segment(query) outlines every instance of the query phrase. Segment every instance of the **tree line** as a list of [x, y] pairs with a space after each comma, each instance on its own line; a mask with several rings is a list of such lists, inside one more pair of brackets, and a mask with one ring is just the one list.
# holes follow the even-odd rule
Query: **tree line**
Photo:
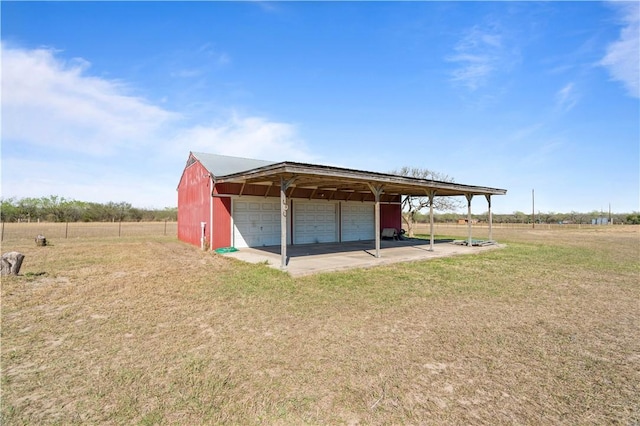
[[[572, 211], [568, 213], [550, 212], [538, 212], [534, 215], [518, 211], [508, 214], [492, 214], [492, 223], [529, 223], [552, 224], [590, 224], [595, 220], [606, 219], [607, 223], [622, 224], [640, 224], [640, 212], [611, 214], [595, 210], [587, 213]], [[429, 205], [429, 198], [425, 196], [405, 196], [402, 201], [403, 223], [408, 228], [409, 236], [412, 236], [412, 227], [414, 223], [429, 223], [429, 217], [426, 211]], [[460, 220], [466, 220], [468, 215], [452, 212], [460, 209], [464, 205], [459, 198], [449, 197], [439, 197], [434, 200], [434, 209], [440, 212], [434, 214], [434, 221], [442, 223], [456, 223]], [[388, 172], [395, 175], [404, 176], [426, 180], [434, 180], [453, 183], [455, 181], [453, 177], [430, 169], [404, 166], [406, 167]], [[482, 214], [472, 214], [472, 220], [486, 223], [489, 219], [487, 211]]]
[[[616, 224], [640, 224], [640, 212], [624, 213], [611, 213], [598, 211], [594, 211], [586, 213], [572, 211], [567, 213], [551, 212], [536, 212], [535, 217], [530, 213], [526, 213], [518, 211], [508, 214], [500, 214], [492, 213], [492, 223], [523, 223], [528, 224], [532, 223], [543, 224], [591, 224], [593, 220], [604, 218]], [[461, 219], [467, 219], [467, 214], [453, 213], [434, 213], [434, 221], [441, 223], [456, 223]], [[488, 211], [481, 214], [472, 214], [472, 220], [476, 220], [479, 222], [488, 222]], [[425, 213], [420, 212], [415, 215], [416, 222], [423, 223], [429, 222], [429, 216]]]
[[47, 197], [33, 198], [9, 198], [1, 200], [0, 218], [2, 222], [35, 222], [39, 221], [56, 222], [99, 222], [140, 221], [177, 221], [177, 208], [169, 207], [162, 209], [149, 209], [137, 208], [126, 202], [116, 202], [100, 203], [80, 201], [52, 195]]
[[[0, 218], [2, 222], [30, 222], [34, 221], [65, 222], [152, 221], [177, 221], [177, 207], [167, 207], [163, 209], [147, 209], [137, 208], [126, 202], [110, 202], [106, 203], [84, 202], [53, 195], [48, 197], [32, 198], [10, 198], [1, 200]], [[555, 224], [559, 223], [574, 224], [591, 224], [593, 219], [606, 218], [616, 224], [640, 224], [640, 212], [607, 214], [607, 212], [595, 211], [584, 213], [572, 211], [568, 213], [546, 212], [537, 212], [534, 219], [532, 214], [518, 211], [508, 214], [493, 214], [493, 223], [528, 223]], [[434, 221], [441, 223], [455, 223], [461, 219], [466, 219], [466, 214], [448, 212], [444, 213], [439, 212], [434, 214]], [[424, 206], [418, 205], [410, 209], [413, 221], [420, 223], [429, 222], [429, 215], [422, 211]], [[488, 212], [480, 214], [473, 214], [472, 219], [481, 222], [488, 222]]]

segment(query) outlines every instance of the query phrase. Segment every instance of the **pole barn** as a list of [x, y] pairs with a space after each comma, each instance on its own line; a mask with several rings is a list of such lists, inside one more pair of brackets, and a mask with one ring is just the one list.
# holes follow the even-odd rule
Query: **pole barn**
[[281, 246], [282, 268], [286, 269], [286, 250], [288, 245], [344, 242], [366, 240], [374, 242], [378, 258], [381, 234], [399, 233], [402, 225], [402, 196], [428, 196], [431, 201], [438, 196], [465, 196], [471, 212], [471, 200], [474, 195], [484, 195], [490, 208], [492, 195], [505, 195], [507, 190], [444, 182], [336, 167], [293, 162], [273, 162], [195, 152], [191, 151], [178, 186], [178, 238], [203, 249], [214, 249], [233, 246], [237, 248], [250, 247]]

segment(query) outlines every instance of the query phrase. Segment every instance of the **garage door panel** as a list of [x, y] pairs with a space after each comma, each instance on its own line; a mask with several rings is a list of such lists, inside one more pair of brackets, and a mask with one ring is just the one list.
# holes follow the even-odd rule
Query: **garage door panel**
[[374, 215], [374, 205], [366, 203], [343, 203], [341, 212], [342, 214], [342, 241], [348, 241], [371, 240], [375, 238], [374, 225], [375, 220]]
[[299, 244], [329, 242], [335, 242], [338, 240], [337, 211], [337, 203], [333, 202], [299, 202], [294, 202], [294, 213], [293, 217], [294, 225], [294, 243]]
[[257, 247], [275, 245], [280, 244], [280, 219], [279, 204], [259, 201], [255, 201], [234, 200], [233, 205], [234, 239], [233, 243], [236, 248], [248, 247]]

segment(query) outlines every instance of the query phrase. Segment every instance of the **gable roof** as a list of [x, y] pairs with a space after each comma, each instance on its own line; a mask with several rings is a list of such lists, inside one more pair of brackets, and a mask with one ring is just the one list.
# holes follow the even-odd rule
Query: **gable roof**
[[190, 152], [214, 177], [230, 175], [270, 165], [275, 163], [271, 161], [253, 159], [221, 155], [198, 152]]

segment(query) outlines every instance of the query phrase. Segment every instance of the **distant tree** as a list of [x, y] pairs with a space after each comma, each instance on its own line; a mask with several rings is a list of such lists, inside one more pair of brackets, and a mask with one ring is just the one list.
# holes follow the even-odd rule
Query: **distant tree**
[[571, 210], [570, 215], [572, 221], [577, 224], [590, 223], [589, 214], [582, 213], [580, 212], [572, 211]]
[[[414, 236], [414, 224], [417, 223], [420, 213], [429, 206], [429, 198], [426, 196], [405, 196], [402, 200], [403, 222], [406, 224], [409, 238]], [[422, 168], [409, 167], [405, 166], [400, 169], [389, 172], [395, 175], [444, 182], [454, 182], [453, 178], [445, 174]], [[462, 205], [460, 201], [452, 197], [436, 197], [434, 200], [434, 210], [442, 211], [451, 210], [456, 210]]]
[[124, 202], [110, 202], [105, 205], [107, 216], [111, 221], [122, 221], [126, 218], [130, 211], [132, 207], [130, 203]]
[[18, 201], [17, 206], [20, 213], [19, 221], [28, 221], [35, 220], [39, 219], [42, 213], [40, 206], [40, 200], [36, 198], [23, 198]]
[[550, 222], [551, 214], [538, 211], [538, 212], [536, 215], [536, 219], [537, 223], [545, 223], [545, 224]]
[[73, 213], [75, 201], [66, 199], [55, 195], [52, 195], [48, 197], [40, 197], [38, 206], [41, 212], [47, 220], [58, 222], [72, 221], [78, 219], [73, 219], [74, 215]]
[[178, 211], [176, 207], [167, 207], [162, 210], [158, 211], [158, 215], [157, 220], [168, 220], [177, 221], [177, 211]]
[[456, 223], [459, 216], [459, 214], [454, 212], [450, 212], [448, 213], [440, 213], [439, 216], [438, 220], [442, 222], [451, 223]]
[[626, 223], [629, 224], [640, 224], [640, 213], [635, 213], [626, 216]]
[[528, 215], [520, 211], [515, 211], [513, 214], [513, 222], [518, 223], [526, 223]]
[[0, 220], [3, 222], [13, 222], [18, 220], [20, 216], [20, 213], [14, 198], [10, 198], [6, 199], [3, 198], [1, 201], [0, 214]]
[[110, 202], [103, 204], [92, 202], [86, 202], [69, 199], [55, 195], [46, 197], [34, 198], [1, 198], [0, 219], [4, 222], [33, 221], [41, 220], [63, 222], [69, 222], [82, 221], [86, 222], [103, 221], [177, 221], [177, 207], [167, 207], [163, 209], [141, 209], [132, 207], [131, 203], [123, 202]]
[[144, 210], [133, 207], [129, 209], [128, 214], [126, 220], [139, 222], [139, 221], [143, 220], [144, 214]]

